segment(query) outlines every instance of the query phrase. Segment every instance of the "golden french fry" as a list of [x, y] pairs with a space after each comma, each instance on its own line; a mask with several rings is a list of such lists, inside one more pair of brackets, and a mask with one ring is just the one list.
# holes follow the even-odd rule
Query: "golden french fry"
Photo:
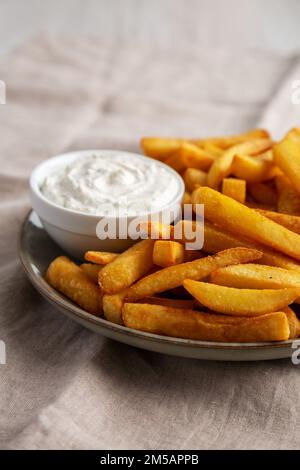
[[[291, 269], [300, 272], [300, 264], [291, 258], [255, 242], [251, 242], [243, 238], [228, 232], [208, 222], [205, 222], [204, 227], [204, 240], [203, 251], [210, 254], [214, 254], [222, 250], [241, 246], [258, 250], [263, 253], [262, 257], [256, 262], [269, 265], [281, 267], [287, 269]], [[175, 227], [176, 232], [178, 230], [182, 235], [181, 242], [184, 243], [187, 241], [193, 242], [193, 239], [189, 240], [186, 239], [185, 234], [186, 233], [192, 232], [185, 227], [188, 225], [192, 224], [192, 230], [195, 230], [197, 225], [196, 221], [184, 220], [178, 222]], [[199, 231], [203, 229], [201, 224]]]
[[286, 315], [288, 320], [290, 333], [289, 335], [289, 339], [294, 339], [300, 336], [300, 323], [295, 313], [290, 307], [287, 307], [283, 310]]
[[287, 139], [291, 139], [300, 144], [300, 128], [294, 128], [289, 131], [288, 132], [286, 136]]
[[281, 268], [264, 265], [248, 263], [250, 264], [243, 264], [221, 268], [218, 269], [211, 274], [210, 281], [214, 284], [231, 287], [246, 289], [274, 289], [290, 287], [300, 287], [300, 274], [294, 271]]
[[246, 186], [249, 192], [249, 193], [253, 199], [257, 202], [262, 204], [271, 206], [275, 206], [277, 202], [277, 194], [275, 190], [270, 186], [266, 184], [262, 183], [251, 183]]
[[234, 157], [239, 154], [246, 154], [253, 155], [258, 154], [268, 149], [271, 145], [271, 141], [268, 139], [253, 139], [231, 147], [215, 160], [210, 169], [208, 173], [208, 178], [207, 183], [209, 187], [217, 189], [220, 185], [221, 181], [231, 173], [233, 162]]
[[258, 209], [257, 209], [261, 214], [270, 219], [285, 227], [294, 232], [300, 234], [300, 217], [287, 214], [284, 214], [273, 211]]
[[224, 178], [222, 184], [222, 193], [236, 200], [241, 203], [244, 203], [246, 198], [246, 181], [241, 179], [229, 178]]
[[154, 240], [146, 239], [137, 243], [121, 254], [115, 259], [101, 270], [99, 274], [99, 284], [104, 294], [114, 294], [128, 287], [149, 271], [153, 264], [153, 252]]
[[210, 141], [208, 141], [203, 144], [204, 151], [205, 150], [215, 157], [222, 155], [224, 150], [212, 142]]
[[98, 285], [98, 277], [99, 273], [103, 266], [89, 263], [84, 263], [80, 265], [80, 267], [88, 278], [97, 285]]
[[278, 172], [272, 161], [266, 160], [263, 158], [252, 157], [247, 155], [236, 154], [234, 157], [231, 169], [231, 173], [238, 178], [244, 179], [248, 182], [257, 183], [271, 179], [275, 176]]
[[125, 303], [123, 307], [122, 314], [124, 323], [127, 327], [155, 334], [206, 341], [231, 342], [283, 341], [288, 339], [290, 333], [288, 320], [285, 312], [276, 312], [256, 317], [231, 320], [229, 316], [227, 321], [222, 315], [217, 315], [190, 310], [185, 310], [178, 308], [173, 308], [154, 305]]
[[128, 300], [133, 300], [149, 296], [169, 290], [173, 289], [181, 285], [185, 279], [202, 279], [208, 276], [211, 272], [220, 267], [232, 264], [239, 264], [245, 262], [249, 262], [260, 258], [262, 254], [256, 250], [241, 248], [236, 248], [223, 251], [213, 256], [209, 256], [193, 261], [165, 268], [149, 275], [141, 279], [129, 289], [126, 298]]
[[157, 240], [154, 245], [153, 252], [153, 264], [159, 266], [166, 267], [178, 264], [183, 263], [184, 259], [184, 249], [183, 245], [175, 241], [163, 240]]
[[287, 176], [291, 182], [295, 190], [300, 194], [300, 143], [297, 139], [292, 136], [298, 133], [294, 131], [292, 135], [292, 133], [274, 146], [273, 150], [274, 156], [274, 161], [283, 172]]
[[166, 240], [171, 239], [173, 239], [174, 235], [174, 227], [171, 225], [163, 224], [159, 222], [140, 222], [139, 226], [141, 233], [145, 234], [150, 238], [154, 240], [162, 239]]
[[166, 164], [170, 166], [177, 171], [180, 172], [189, 167], [202, 170], [208, 170], [215, 158], [214, 156], [207, 151], [191, 143], [187, 142], [183, 142], [178, 150], [167, 158], [165, 161]]
[[165, 160], [174, 153], [178, 151], [184, 139], [170, 138], [144, 137], [146, 138], [142, 138], [140, 144], [142, 149], [147, 156], [163, 161]]
[[186, 191], [185, 190], [184, 195], [182, 203], [183, 207], [186, 204], [191, 204], [191, 194], [189, 192]]
[[127, 292], [127, 289], [123, 289], [123, 290], [115, 294], [107, 294], [103, 295], [103, 307], [104, 317], [109, 321], [116, 324], [123, 324], [122, 317], [122, 309]]
[[244, 133], [236, 135], [219, 137], [214, 137], [203, 139], [192, 139], [191, 141], [197, 145], [202, 146], [200, 147], [207, 145], [208, 143], [221, 148], [222, 149], [227, 149], [238, 144], [251, 140], [264, 139], [270, 139], [270, 136], [267, 130], [261, 129], [255, 129]]
[[109, 264], [111, 262], [119, 256], [119, 254], [110, 252], [91, 251], [87, 251], [84, 256], [85, 260], [96, 264], [103, 265]]
[[296, 189], [293, 187], [288, 179], [285, 175], [280, 175], [275, 178], [275, 182], [278, 195], [277, 209], [279, 213], [284, 213], [297, 216], [300, 215], [300, 196]]
[[227, 197], [208, 187], [202, 187], [193, 192], [193, 203], [205, 204], [205, 216], [209, 220], [232, 232], [271, 247], [290, 256], [300, 260], [300, 236], [275, 222], [265, 217], [253, 209], [247, 207], [232, 199]]
[[82, 269], [65, 256], [61, 256], [57, 258], [50, 264], [46, 273], [45, 278], [50, 285], [65, 295], [85, 310], [92, 314], [99, 315], [102, 313], [102, 297], [100, 289], [85, 275]]
[[204, 171], [193, 168], [187, 168], [183, 175], [184, 183], [185, 181], [186, 188], [189, 192], [193, 192], [196, 187], [201, 186], [205, 186], [207, 183], [207, 175]]
[[183, 283], [185, 289], [203, 305], [212, 310], [225, 314], [243, 316], [256, 316], [274, 311], [278, 311], [292, 303], [300, 294], [300, 287], [294, 288], [272, 289], [239, 289], [186, 279]]

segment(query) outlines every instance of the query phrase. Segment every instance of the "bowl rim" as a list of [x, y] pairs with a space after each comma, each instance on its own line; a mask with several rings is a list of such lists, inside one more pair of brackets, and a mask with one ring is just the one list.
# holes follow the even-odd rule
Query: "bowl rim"
[[[171, 167], [160, 161], [141, 154], [124, 150], [112, 149], [83, 149], [81, 150], [77, 150], [65, 152], [55, 155], [41, 162], [35, 166], [30, 175], [29, 182], [30, 192], [45, 205], [47, 205], [61, 214], [73, 215], [75, 217], [81, 217], [95, 221], [99, 221], [100, 219], [105, 217], [107, 220], [114, 219], [121, 220], [126, 219], [128, 220], [140, 217], [146, 217], [166, 210], [179, 203], [182, 199], [184, 194], [185, 188], [184, 182], [181, 176]], [[39, 185], [40, 183], [38, 174], [49, 165], [53, 167], [55, 163], [66, 156], [69, 161], [61, 163], [61, 167], [66, 166], [74, 160], [83, 156], [100, 152], [117, 153], [133, 155], [139, 158], [150, 160], [159, 166], [164, 168], [172, 174], [176, 178], [178, 185], [178, 189], [173, 199], [161, 207], [154, 211], [147, 211], [138, 213], [128, 216], [108, 216], [100, 213], [98, 214], [93, 214], [64, 207], [57, 204], [45, 197], [41, 190]]]

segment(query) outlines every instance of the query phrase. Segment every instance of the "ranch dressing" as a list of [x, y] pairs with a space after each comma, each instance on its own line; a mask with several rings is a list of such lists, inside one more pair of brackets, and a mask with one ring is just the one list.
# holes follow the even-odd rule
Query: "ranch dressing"
[[42, 194], [50, 201], [61, 207], [85, 213], [96, 215], [103, 215], [136, 216], [143, 213], [160, 209], [172, 202], [180, 190], [180, 183], [177, 176], [167, 167], [154, 160], [125, 152], [109, 151], [98, 151], [87, 156], [80, 156], [71, 163], [55, 170], [45, 178], [40, 187]]

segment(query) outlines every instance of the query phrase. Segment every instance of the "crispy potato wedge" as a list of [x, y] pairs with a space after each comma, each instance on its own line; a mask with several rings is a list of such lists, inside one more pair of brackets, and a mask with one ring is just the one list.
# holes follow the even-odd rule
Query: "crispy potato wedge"
[[[274, 157], [274, 161], [283, 172], [287, 176], [291, 182], [295, 190], [300, 194], [300, 144], [295, 137], [294, 139], [291, 133], [290, 136], [285, 138], [280, 142], [275, 145], [273, 149]], [[295, 130], [294, 133], [295, 136]]]
[[218, 269], [211, 274], [210, 281], [214, 284], [231, 287], [246, 289], [274, 289], [290, 287], [300, 287], [300, 274], [294, 271], [271, 266], [250, 263], [248, 264], [243, 264], [221, 268]]
[[53, 261], [49, 266], [45, 276], [46, 281], [54, 288], [62, 293], [88, 312], [98, 316], [102, 313], [102, 297], [100, 289], [87, 277], [81, 268], [65, 256], [60, 256]]
[[[204, 240], [203, 251], [210, 254], [214, 254], [222, 250], [241, 246], [258, 250], [263, 253], [262, 257], [256, 262], [260, 263], [294, 270], [300, 273], [300, 264], [291, 258], [255, 242], [251, 242], [248, 240], [230, 233], [208, 222], [205, 222], [204, 227]], [[177, 223], [175, 227], [175, 232], [178, 226], [178, 232], [182, 233], [182, 237], [181, 239], [182, 243], [194, 240], [186, 240], [184, 234], [186, 233], [185, 228], [188, 224], [192, 224], [193, 230], [196, 230], [196, 221], [185, 220]], [[199, 229], [203, 229], [202, 223]], [[187, 233], [191, 232], [187, 229]]]
[[260, 258], [262, 254], [256, 250], [241, 248], [236, 248], [223, 251], [213, 256], [209, 256], [193, 261], [165, 268], [149, 275], [141, 279], [129, 289], [126, 298], [128, 300], [133, 300], [170, 290], [182, 285], [184, 279], [188, 278], [193, 279], [203, 279], [216, 269], [220, 267], [232, 264], [238, 264], [244, 262], [249, 262]]
[[84, 263], [80, 265], [80, 267], [88, 278], [97, 285], [98, 285], [98, 277], [99, 273], [103, 266], [90, 263]]
[[239, 154], [246, 154], [253, 155], [258, 154], [268, 149], [271, 145], [271, 141], [268, 139], [256, 139], [247, 141], [235, 146], [231, 147], [215, 160], [210, 169], [208, 173], [208, 178], [207, 182], [208, 186], [212, 188], [217, 189], [224, 178], [228, 176], [231, 173], [234, 157]]
[[208, 170], [215, 159], [215, 157], [207, 151], [191, 143], [187, 142], [183, 142], [178, 150], [165, 160], [165, 163], [180, 173], [187, 168], [193, 168], [203, 170]]
[[290, 334], [288, 318], [284, 312], [279, 312], [271, 313], [257, 317], [236, 319], [232, 322], [228, 316], [228, 320], [224, 320], [224, 316], [177, 308], [173, 308], [154, 305], [125, 303], [122, 310], [122, 314], [124, 323], [127, 327], [155, 334], [206, 341], [231, 342], [283, 341], [288, 339]]
[[231, 170], [231, 173], [238, 178], [243, 179], [250, 183], [257, 183], [265, 181], [273, 178], [278, 172], [272, 161], [266, 160], [262, 158], [256, 158], [245, 155], [237, 154], [234, 158]]
[[243, 316], [256, 316], [274, 311], [278, 311], [292, 303], [300, 294], [300, 288], [266, 289], [259, 290], [257, 289], [239, 289], [186, 279], [183, 283], [184, 288], [203, 305], [212, 310], [225, 314]]
[[268, 184], [260, 183], [249, 183], [247, 186], [248, 191], [252, 198], [257, 202], [261, 204], [272, 206], [276, 206], [277, 202], [277, 194], [275, 190], [270, 186]]
[[283, 175], [280, 175], [275, 178], [275, 182], [278, 196], [277, 207], [278, 212], [298, 216], [296, 215], [300, 215], [300, 195], [296, 190], [291, 184], [287, 177]]
[[208, 187], [202, 187], [193, 192], [192, 202], [200, 203], [205, 205], [205, 217], [212, 222], [216, 223], [229, 231], [256, 241], [271, 247], [292, 257], [300, 260], [300, 236], [271, 220], [254, 210], [249, 208], [230, 198]]
[[300, 217], [287, 214], [278, 213], [278, 212], [260, 209], [257, 209], [261, 214], [270, 219], [296, 233], [300, 234]]
[[241, 179], [231, 178], [224, 178], [222, 184], [222, 193], [234, 199], [243, 204], [245, 202], [246, 196], [246, 181]]
[[184, 173], [183, 176], [186, 188], [190, 193], [194, 191], [198, 186], [205, 186], [207, 183], [207, 173], [201, 170], [193, 168], [187, 168]]
[[147, 156], [163, 161], [170, 157], [174, 153], [179, 150], [182, 143], [185, 139], [169, 138], [145, 137], [141, 139], [140, 145], [143, 151]]
[[154, 245], [153, 254], [153, 264], [158, 266], [165, 267], [176, 265], [184, 262], [184, 258], [185, 252], [183, 245], [175, 241], [163, 240], [157, 240]]
[[99, 274], [99, 284], [104, 294], [115, 294], [130, 286], [141, 277], [148, 272], [153, 265], [153, 252], [154, 240], [146, 239], [137, 243], [121, 254], [114, 260], [102, 269]]
[[298, 318], [295, 313], [290, 307], [287, 307], [283, 310], [287, 317], [289, 325], [290, 332], [289, 339], [294, 339], [300, 336], [300, 323]]
[[96, 264], [103, 265], [109, 264], [111, 262], [119, 256], [119, 254], [110, 252], [91, 251], [87, 251], [84, 256], [86, 261], [88, 261]]

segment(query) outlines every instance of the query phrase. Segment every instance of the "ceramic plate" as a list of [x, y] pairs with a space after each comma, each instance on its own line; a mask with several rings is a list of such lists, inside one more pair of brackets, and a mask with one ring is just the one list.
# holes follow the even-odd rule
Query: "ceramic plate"
[[189, 358], [193, 358], [209, 360], [236, 361], [247, 361], [286, 358], [292, 355], [292, 341], [260, 343], [221, 343], [200, 341], [180, 339], [145, 333], [114, 324], [102, 318], [97, 318], [81, 309], [46, 283], [43, 276], [48, 265], [54, 258], [62, 254], [62, 250], [50, 239], [43, 227], [36, 213], [32, 211], [26, 218], [22, 227], [20, 235], [19, 250], [20, 260], [29, 279], [35, 287], [55, 308], [58, 314], [63, 313], [85, 327], [114, 340], [136, 347], [161, 353]]

